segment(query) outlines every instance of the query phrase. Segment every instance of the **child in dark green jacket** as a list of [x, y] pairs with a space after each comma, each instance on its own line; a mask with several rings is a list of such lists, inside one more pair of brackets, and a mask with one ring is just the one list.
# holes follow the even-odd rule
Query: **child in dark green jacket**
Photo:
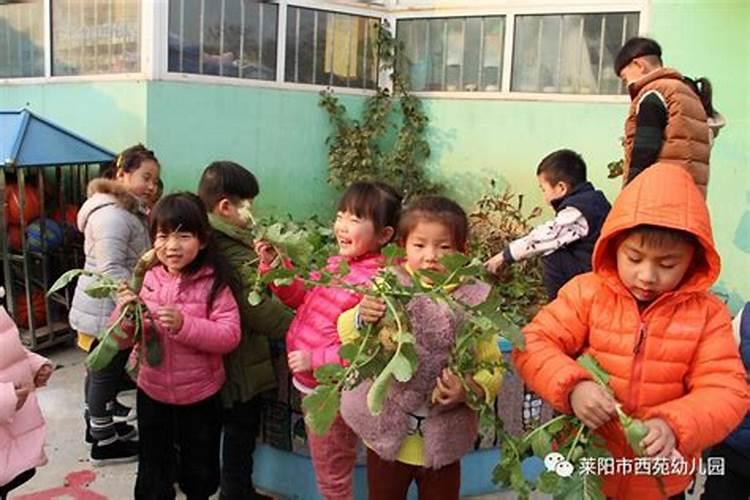
[[242, 333], [240, 344], [236, 350], [225, 356], [226, 382], [221, 392], [224, 405], [221, 483], [220, 500], [238, 500], [268, 498], [256, 492], [252, 483], [253, 454], [260, 425], [261, 402], [258, 395], [276, 387], [276, 378], [272, 363], [268, 337], [283, 339], [292, 318], [292, 312], [270, 295], [257, 306], [251, 306], [247, 300], [252, 287], [252, 277], [242, 272], [243, 265], [257, 257], [253, 249], [253, 235], [245, 215], [260, 190], [254, 175], [242, 166], [229, 161], [216, 161], [205, 168], [197, 191], [207, 207], [217, 247], [240, 277], [242, 286], [235, 298], [240, 310]]

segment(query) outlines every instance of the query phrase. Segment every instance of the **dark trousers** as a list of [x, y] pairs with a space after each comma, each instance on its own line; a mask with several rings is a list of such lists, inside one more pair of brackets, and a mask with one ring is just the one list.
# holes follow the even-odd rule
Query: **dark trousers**
[[224, 408], [223, 415], [222, 461], [220, 500], [244, 500], [258, 498], [252, 482], [253, 462], [253, 455], [260, 426], [261, 410], [261, 400], [259, 396], [249, 401], [235, 403], [231, 408]]
[[0, 486], [0, 500], [6, 500], [8, 494], [12, 490], [22, 485], [31, 479], [35, 475], [36, 469], [30, 469], [23, 472], [17, 476], [8, 483], [4, 485]]
[[116, 434], [112, 417], [112, 406], [116, 396], [120, 389], [124, 372], [131, 350], [127, 349], [118, 352], [109, 365], [101, 370], [87, 370], [85, 382], [85, 399], [88, 412], [86, 416], [87, 424], [91, 424], [91, 435], [96, 441], [111, 439]]
[[368, 448], [367, 456], [368, 499], [373, 500], [397, 500], [406, 499], [409, 487], [413, 480], [417, 483], [419, 500], [458, 500], [460, 488], [460, 460], [437, 469], [433, 469], [405, 464], [400, 462], [384, 460]]
[[701, 500], [750, 500], [750, 458], [739, 453], [725, 443], [721, 443], [712, 448], [708, 454], [709, 457], [724, 457], [724, 475], [708, 475], [706, 481]]
[[140, 439], [138, 472], [135, 488], [135, 498], [139, 500], [172, 500], [176, 497], [173, 485], [176, 480], [189, 500], [205, 500], [218, 490], [220, 476], [219, 463], [221, 424], [221, 402], [218, 394], [196, 403], [188, 405], [171, 405], [154, 400], [139, 389], [137, 393], [138, 423]]

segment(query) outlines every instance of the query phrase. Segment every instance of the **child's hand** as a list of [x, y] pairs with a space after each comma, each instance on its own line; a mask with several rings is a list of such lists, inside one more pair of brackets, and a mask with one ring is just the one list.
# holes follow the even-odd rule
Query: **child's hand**
[[288, 364], [289, 368], [293, 373], [306, 372], [312, 370], [312, 357], [310, 351], [298, 350], [296, 351], [288, 352]]
[[382, 299], [369, 295], [365, 295], [359, 305], [359, 316], [361, 321], [365, 323], [374, 324], [378, 323], [383, 317], [386, 311], [386, 307], [385, 303]]
[[605, 389], [598, 384], [592, 381], [582, 381], [575, 386], [570, 396], [570, 401], [574, 414], [587, 426], [592, 429], [595, 429], [607, 422], [616, 414], [615, 401], [611, 394]]
[[464, 402], [466, 398], [466, 393], [460, 378], [449, 369], [447, 367], [436, 380], [436, 387], [433, 393], [433, 401], [444, 406], [452, 405]]
[[137, 302], [139, 299], [138, 295], [131, 290], [126, 282], [122, 282], [118, 288], [116, 298], [116, 302], [119, 307], [122, 308], [131, 303]]
[[650, 457], [662, 457], [666, 458], [670, 457], [675, 448], [676, 440], [674, 433], [668, 423], [662, 419], [657, 418], [644, 421], [644, 425], [650, 430], [644, 439], [640, 443], [646, 455]]
[[261, 263], [267, 266], [274, 267], [278, 265], [278, 253], [274, 247], [268, 242], [264, 240], [256, 240], [254, 244], [254, 249], [259, 258]]
[[25, 403], [31, 391], [31, 386], [23, 386], [21, 387], [15, 387], [15, 393], [17, 398], [16, 411], [21, 409]]
[[176, 333], [180, 331], [183, 325], [184, 321], [183, 315], [179, 310], [172, 306], [161, 306], [157, 312], [157, 319], [163, 327], [172, 333]]
[[497, 275], [504, 263], [503, 252], [497, 254], [491, 258], [485, 263], [485, 267], [489, 273]]
[[45, 364], [39, 369], [35, 375], [34, 380], [34, 384], [36, 388], [46, 386], [46, 385], [52, 374], [54, 369], [51, 364]]

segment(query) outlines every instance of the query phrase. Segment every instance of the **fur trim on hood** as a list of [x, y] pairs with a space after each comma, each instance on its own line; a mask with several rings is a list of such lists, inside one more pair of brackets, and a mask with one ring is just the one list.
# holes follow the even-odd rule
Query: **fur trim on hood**
[[142, 210], [142, 205], [138, 198], [133, 195], [120, 183], [110, 179], [98, 178], [93, 180], [88, 184], [87, 193], [87, 197], [91, 198], [98, 193], [111, 195], [121, 207], [131, 212], [136, 213]]
[[84, 232], [90, 216], [95, 212], [105, 207], [115, 205], [140, 217], [145, 217], [146, 213], [140, 200], [129, 192], [123, 185], [113, 180], [101, 178], [97, 178], [89, 182], [87, 190], [88, 199], [80, 209], [77, 220], [79, 231]]

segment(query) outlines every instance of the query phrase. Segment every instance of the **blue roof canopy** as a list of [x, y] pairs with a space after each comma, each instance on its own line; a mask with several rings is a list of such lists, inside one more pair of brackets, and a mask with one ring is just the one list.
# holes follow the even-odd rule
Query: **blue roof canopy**
[[27, 109], [16, 111], [0, 111], [0, 167], [4, 168], [13, 167], [17, 168], [102, 163], [113, 161], [115, 154], [27, 110]]

